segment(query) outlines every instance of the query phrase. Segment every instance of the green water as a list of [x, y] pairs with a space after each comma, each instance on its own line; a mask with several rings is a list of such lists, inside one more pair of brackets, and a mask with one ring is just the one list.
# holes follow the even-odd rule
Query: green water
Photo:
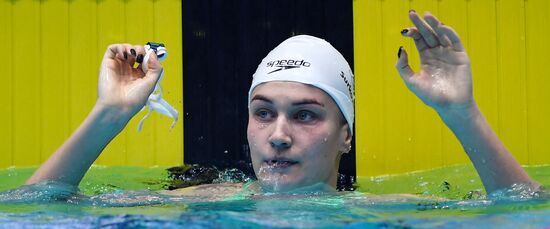
[[[122, 189], [127, 190], [162, 190], [164, 186], [168, 181], [166, 167], [142, 167], [120, 166], [92, 166], [79, 185], [80, 192], [86, 195], [96, 195]], [[20, 168], [10, 167], [12, 168], [0, 169], [0, 191], [16, 188], [23, 184], [38, 167], [30, 167]]]
[[[437, 196], [452, 199], [463, 199], [470, 196], [475, 197], [476, 194], [485, 194], [482, 183], [472, 165], [457, 165], [429, 170], [412, 172], [403, 174], [383, 176], [367, 177], [359, 177], [358, 182], [359, 186], [358, 191], [376, 194], [389, 194], [402, 193]], [[524, 167], [530, 176], [535, 180], [546, 186], [550, 186], [550, 165], [543, 165], [539, 166], [530, 166]]]
[[[165, 167], [111, 167], [93, 166], [82, 181], [79, 192], [91, 198], [75, 198], [76, 202], [52, 201], [13, 203], [0, 203], [0, 228], [32, 227], [106, 227], [110, 228], [143, 227], [192, 227], [196, 228], [229, 227], [265, 228], [270, 227], [330, 227], [375, 228], [454, 228], [458, 227], [493, 228], [538, 228], [550, 226], [550, 202], [546, 199], [531, 199], [516, 201], [495, 201], [486, 199], [481, 182], [472, 166], [456, 166], [389, 176], [365, 177], [358, 178], [358, 191], [340, 195], [288, 196], [261, 196], [231, 201], [209, 201], [165, 200], [153, 191], [164, 189], [169, 183]], [[22, 185], [36, 168], [9, 168], [0, 170], [0, 192], [16, 188]], [[550, 186], [550, 166], [533, 166], [526, 168], [529, 174], [543, 185]], [[146, 198], [145, 204], [129, 205], [111, 204], [124, 199], [132, 199]], [[424, 199], [397, 199], [383, 194], [413, 194]], [[360, 192], [373, 194], [366, 196]]]
[[[358, 177], [358, 187], [356, 191], [375, 194], [413, 194], [442, 197], [450, 199], [464, 199], [472, 191], [471, 195], [485, 194], [482, 184], [472, 165], [458, 165], [443, 168], [392, 175], [368, 177]], [[95, 195], [120, 190], [162, 190], [169, 182], [166, 171], [167, 167], [142, 167], [120, 166], [92, 166], [79, 186], [81, 193], [88, 195]], [[13, 168], [0, 169], [0, 191], [16, 188], [23, 184], [33, 173], [37, 167]], [[525, 168], [531, 177], [545, 186], [550, 185], [550, 164], [541, 166], [529, 166]]]

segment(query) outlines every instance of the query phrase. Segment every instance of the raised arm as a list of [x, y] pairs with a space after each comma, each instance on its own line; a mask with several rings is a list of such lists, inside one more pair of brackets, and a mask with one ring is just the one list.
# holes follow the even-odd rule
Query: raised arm
[[539, 184], [531, 179], [506, 148], [492, 129], [476, 104], [472, 92], [472, 76], [470, 62], [464, 47], [456, 32], [450, 27], [441, 23], [438, 19], [429, 13], [426, 13], [423, 20], [415, 11], [409, 11], [409, 17], [415, 27], [404, 29], [402, 35], [412, 38], [420, 55], [421, 67], [420, 71], [415, 74], [409, 65], [407, 52], [401, 47], [398, 53], [397, 69], [406, 86], [426, 104], [434, 109], [459, 140], [470, 159], [473, 163], [488, 193], [505, 188], [509, 188], [516, 184], [528, 185], [533, 190], [539, 189]]
[[126, 44], [110, 45], [106, 51], [101, 64], [98, 82], [98, 95], [96, 103], [87, 117], [79, 127], [50, 157], [27, 181], [26, 185], [48, 180], [60, 182], [77, 186], [90, 166], [97, 158], [105, 147], [125, 126], [128, 122], [145, 104], [148, 97], [152, 92], [163, 70], [155, 55], [150, 55], [147, 74], [144, 73], [140, 66], [133, 68], [136, 59], [142, 59], [145, 51], [143, 46], [133, 46]]

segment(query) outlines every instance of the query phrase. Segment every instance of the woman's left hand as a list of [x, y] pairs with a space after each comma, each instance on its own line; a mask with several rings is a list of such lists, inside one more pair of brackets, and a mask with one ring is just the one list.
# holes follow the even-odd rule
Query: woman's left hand
[[467, 54], [460, 39], [455, 31], [450, 27], [443, 24], [435, 17], [429, 13], [425, 13], [424, 20], [414, 11], [409, 11], [409, 17], [415, 27], [402, 30], [402, 35], [413, 38], [417, 49], [420, 55], [421, 70], [416, 74], [408, 64], [408, 55], [404, 49], [400, 46], [396, 67], [401, 77], [404, 81], [407, 87], [414, 93], [426, 104], [439, 112], [457, 109], [461, 110], [465, 108], [469, 108], [475, 105], [472, 92], [472, 76], [470, 62]]
[[400, 47], [396, 67], [408, 88], [420, 98], [423, 102], [436, 110], [444, 122], [451, 130], [460, 142], [479, 175], [487, 192], [492, 193], [501, 189], [508, 195], [535, 196], [541, 185], [532, 180], [500, 140], [476, 105], [472, 92], [472, 73], [469, 59], [457, 34], [452, 28], [443, 24], [431, 14], [426, 13], [423, 20], [413, 11], [409, 11], [409, 17], [416, 27], [403, 30], [402, 35], [413, 38], [420, 55], [421, 68], [419, 73], [414, 73], [408, 63], [408, 57], [406, 52]]

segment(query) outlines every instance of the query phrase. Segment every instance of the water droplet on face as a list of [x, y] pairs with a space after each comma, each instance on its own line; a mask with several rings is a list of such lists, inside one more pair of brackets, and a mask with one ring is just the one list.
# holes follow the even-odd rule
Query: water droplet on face
[[411, 142], [412, 140], [411, 136], [410, 138], [409, 136], [408, 141]]
[[374, 159], [378, 158], [377, 157], [377, 156], [373, 154], [372, 157]]

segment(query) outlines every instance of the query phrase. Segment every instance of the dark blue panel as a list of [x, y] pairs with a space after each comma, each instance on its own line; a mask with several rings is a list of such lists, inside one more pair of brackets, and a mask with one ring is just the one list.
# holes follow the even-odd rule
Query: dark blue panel
[[[343, 54], [353, 68], [353, 30], [352, 1], [324, 0], [184, 0], [182, 4], [183, 20], [184, 80], [185, 164], [195, 163], [213, 165], [224, 167], [238, 167], [251, 172], [249, 165], [249, 155], [246, 136], [247, 114], [247, 94], [255, 69], [265, 55], [279, 43], [291, 36], [301, 34], [307, 34], [323, 38], [328, 41]], [[342, 159], [340, 172], [349, 176], [355, 176], [355, 151]]]

